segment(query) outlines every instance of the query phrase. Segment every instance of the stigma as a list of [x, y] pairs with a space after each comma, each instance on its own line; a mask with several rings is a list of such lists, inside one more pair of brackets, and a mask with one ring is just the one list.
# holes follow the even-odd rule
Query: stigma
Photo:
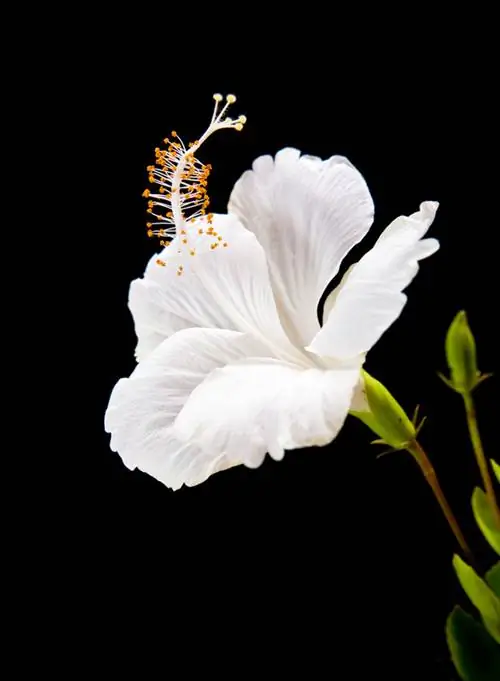
[[[148, 236], [165, 237], [167, 241], [160, 240], [161, 246], [167, 246], [174, 237], [179, 236], [181, 243], [186, 246], [190, 255], [194, 255], [195, 251], [187, 238], [194, 228], [197, 235], [204, 234], [208, 237], [219, 236], [212, 228], [212, 214], [208, 212], [209, 200], [207, 192], [207, 180], [212, 168], [210, 164], [206, 165], [199, 161], [195, 155], [206, 140], [215, 132], [222, 129], [233, 129], [241, 131], [246, 121], [245, 115], [233, 120], [225, 115], [228, 107], [236, 101], [235, 95], [226, 95], [225, 104], [221, 106], [223, 98], [221, 94], [214, 94], [215, 105], [209, 126], [200, 138], [186, 146], [176, 132], [172, 130], [171, 139], [165, 138], [166, 149], [155, 148], [155, 165], [147, 166], [149, 182], [158, 186], [156, 193], [147, 188], [142, 195], [148, 199], [148, 212], [154, 221], [147, 223]], [[216, 248], [220, 243], [215, 240], [211, 247]]]

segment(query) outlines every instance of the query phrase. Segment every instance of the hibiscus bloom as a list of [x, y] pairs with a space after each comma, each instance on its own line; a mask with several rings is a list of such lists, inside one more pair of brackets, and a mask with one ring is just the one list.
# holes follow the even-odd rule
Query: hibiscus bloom
[[350, 269], [326, 300], [321, 328], [316, 311], [320, 298], [351, 248], [363, 238], [373, 222], [374, 204], [362, 175], [344, 157], [334, 156], [325, 161], [286, 147], [273, 157], [261, 156], [236, 184], [230, 196], [227, 214], [207, 214], [206, 179], [210, 170], [193, 156], [207, 136], [220, 127], [242, 129], [244, 116], [234, 121], [224, 117], [227, 105], [218, 113], [218, 95], [211, 125], [201, 138], [186, 149], [175, 133], [166, 151], [157, 150], [157, 164], [149, 168], [151, 182], [159, 184], [159, 194], [145, 193], [157, 222], [148, 224], [149, 233], [170, 237], [161, 253], [150, 260], [143, 278], [131, 283], [129, 302], [138, 339], [136, 354], [139, 363], [129, 378], [119, 380], [112, 393], [105, 419], [106, 430], [111, 433], [111, 447], [130, 469], [139, 468], [173, 489], [202, 482], [214, 473], [239, 464], [257, 468], [268, 452], [276, 461], [283, 458], [285, 450], [327, 444], [336, 437], [350, 409], [363, 410], [361, 371], [367, 352], [401, 313], [407, 298], [402, 292], [418, 271], [418, 261], [437, 251], [438, 241], [424, 238], [439, 204], [425, 201], [416, 214], [398, 217], [385, 229], [373, 248]]

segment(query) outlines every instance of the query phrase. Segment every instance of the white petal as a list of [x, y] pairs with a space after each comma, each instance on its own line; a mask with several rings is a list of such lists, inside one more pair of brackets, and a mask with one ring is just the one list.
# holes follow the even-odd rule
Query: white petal
[[[184, 483], [190, 485], [199, 483], [218, 470], [240, 463], [237, 452], [232, 456], [225, 456], [224, 452], [203, 452], [196, 445], [180, 442], [173, 432], [171, 425], [193, 390], [214, 369], [248, 356], [266, 355], [266, 349], [251, 337], [238, 332], [212, 329], [190, 329], [176, 333], [164, 342], [136, 367], [130, 378], [120, 380], [113, 390], [105, 417], [105, 429], [112, 434], [111, 448], [119, 453], [126, 465], [131, 469], [138, 468], [176, 490]], [[209, 414], [213, 407], [207, 403], [204, 410]]]
[[325, 318], [323, 327], [307, 349], [317, 354], [343, 359], [367, 352], [400, 314], [406, 302], [406, 296], [402, 292], [418, 272], [418, 260], [429, 256], [437, 250], [440, 244], [434, 239], [421, 239], [431, 225], [438, 207], [436, 202], [421, 203], [420, 211], [410, 216], [401, 216], [388, 226], [371, 250], [355, 265], [349, 270], [338, 288], [331, 293], [325, 304]]
[[350, 410], [359, 412], [370, 411], [370, 409], [366, 394], [365, 383], [361, 374], [354, 390], [350, 407]]
[[[182, 244], [182, 237], [176, 238], [160, 255], [152, 257], [143, 279], [134, 281], [131, 286], [129, 304], [134, 318], [138, 339], [137, 356], [142, 360], [163, 339], [182, 329], [193, 327], [218, 328], [249, 332], [266, 339], [279, 356], [280, 347], [291, 359], [296, 353], [282, 329], [272, 292], [265, 255], [254, 234], [245, 229], [234, 216], [216, 215], [212, 226], [224, 240], [206, 236], [207, 222], [201, 221], [187, 225], [187, 245]], [[164, 267], [157, 264], [158, 257], [166, 263]], [[198, 236], [198, 228], [203, 228], [205, 233]], [[217, 242], [219, 246], [213, 250], [209, 246]], [[183, 268], [182, 275], [178, 275], [179, 265]], [[196, 255], [189, 255], [192, 248]]]
[[319, 329], [317, 306], [324, 289], [336, 274], [342, 260], [352, 247], [364, 237], [373, 220], [373, 203], [364, 179], [358, 171], [343, 157], [333, 157], [326, 161], [300, 154], [298, 150], [288, 148], [280, 151], [274, 160], [268, 156], [258, 158], [253, 165], [253, 171], [247, 171], [236, 184], [229, 200], [229, 211], [235, 213], [247, 228], [255, 233], [265, 250], [270, 265], [271, 281], [284, 327], [294, 342], [302, 347], [308, 344]]
[[129, 307], [133, 316], [136, 334], [138, 339], [135, 354], [138, 361], [142, 360], [164, 340], [176, 332], [194, 326], [191, 319], [182, 317], [171, 312], [166, 304], [168, 300], [167, 292], [164, 287], [145, 275], [145, 278], [136, 280], [131, 283], [129, 294]]
[[215, 371], [194, 391], [175, 421], [174, 430], [183, 441], [199, 444], [201, 449], [214, 455], [228, 452], [250, 467], [259, 466], [268, 451], [274, 459], [282, 459], [285, 450], [328, 443], [337, 435], [349, 409], [354, 388], [359, 379], [359, 368], [343, 370], [303, 369], [280, 361], [248, 359]]

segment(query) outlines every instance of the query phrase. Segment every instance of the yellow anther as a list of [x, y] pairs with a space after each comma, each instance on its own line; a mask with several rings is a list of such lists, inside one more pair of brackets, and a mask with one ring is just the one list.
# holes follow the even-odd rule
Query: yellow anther
[[234, 104], [232, 103], [236, 102], [236, 98], [235, 95], [231, 94], [228, 94], [226, 98], [226, 102], [229, 104]]

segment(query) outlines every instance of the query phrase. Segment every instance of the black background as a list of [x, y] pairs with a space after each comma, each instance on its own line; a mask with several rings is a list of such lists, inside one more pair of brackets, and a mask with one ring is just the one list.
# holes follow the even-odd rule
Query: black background
[[[217, 674], [318, 678], [454, 679], [443, 635], [446, 616], [456, 602], [465, 603], [450, 566], [455, 543], [421, 474], [408, 455], [400, 453], [377, 459], [370, 432], [351, 418], [331, 446], [287, 453], [283, 462], [266, 461], [256, 472], [241, 467], [216, 475], [198, 487], [172, 492], [144, 474], [127, 470], [109, 445], [102, 419], [113, 384], [134, 369], [135, 335], [126, 305], [129, 281], [141, 275], [154, 246], [145, 236], [145, 167], [153, 160], [153, 150], [173, 128], [187, 141], [201, 135], [211, 114], [213, 91], [238, 95], [232, 112], [249, 118], [243, 132], [223, 131], [207, 142], [199, 157], [213, 166], [209, 189], [212, 210], [223, 213], [233, 184], [257, 156], [291, 146], [323, 158], [343, 153], [363, 172], [374, 199], [377, 215], [370, 235], [350, 254], [345, 267], [359, 257], [394, 217], [415, 211], [422, 200], [438, 200], [441, 205], [429, 235], [440, 239], [440, 252], [423, 262], [402, 315], [368, 356], [367, 369], [387, 386], [410, 413], [417, 403], [428, 419], [421, 437], [484, 570], [494, 559], [474, 525], [468, 501], [479, 478], [468, 441], [461, 402], [435, 375], [446, 367], [443, 346], [446, 329], [457, 311], [465, 308], [478, 342], [481, 370], [496, 370], [497, 179], [489, 167], [493, 141], [493, 93], [485, 58], [459, 41], [443, 44], [428, 25], [417, 39], [393, 35], [384, 58], [377, 48], [340, 43], [338, 25], [328, 39], [293, 35], [283, 48], [275, 33], [258, 33], [247, 44], [237, 32], [210, 34], [198, 26], [184, 49], [175, 27], [155, 37], [146, 51], [133, 32], [90, 35], [78, 67], [81, 86], [76, 102], [82, 134], [77, 145], [90, 188], [80, 214], [85, 232], [80, 238], [87, 248], [80, 332], [85, 339], [78, 425], [65, 449], [66, 467], [59, 473], [65, 498], [52, 523], [64, 559], [58, 564], [59, 590], [67, 600], [65, 617], [79, 651], [73, 658], [101, 670], [125, 660], [137, 678], [183, 677]], [[481, 429], [489, 456], [494, 455], [498, 388], [493, 378], [476, 393]], [[145, 671], [152, 657], [158, 660], [154, 671]]]

